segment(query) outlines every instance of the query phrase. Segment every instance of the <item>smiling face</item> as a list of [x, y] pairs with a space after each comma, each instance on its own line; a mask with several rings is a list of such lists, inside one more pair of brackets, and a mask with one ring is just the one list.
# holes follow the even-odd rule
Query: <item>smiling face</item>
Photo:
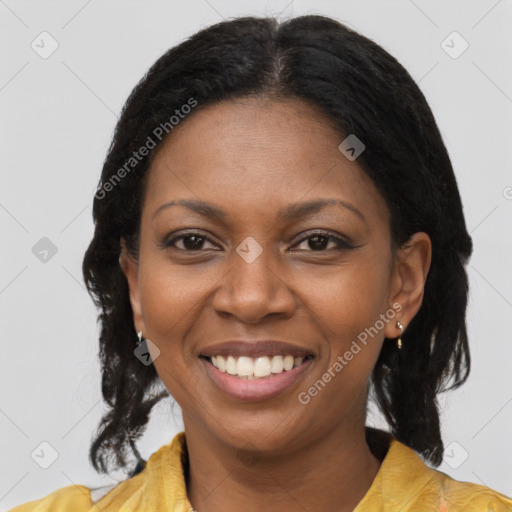
[[[225, 444], [239, 448], [250, 442], [262, 451], [271, 450], [276, 454], [312, 443], [343, 424], [363, 426], [368, 380], [385, 337], [398, 337], [397, 318], [405, 327], [420, 306], [423, 282], [429, 265], [429, 243], [422, 237], [406, 254], [392, 252], [389, 210], [373, 183], [355, 161], [350, 161], [338, 150], [342, 137], [315, 108], [298, 100], [281, 101], [253, 98], [219, 103], [194, 113], [174, 130], [158, 154], [149, 172], [142, 214], [139, 260], [136, 264], [123, 249], [121, 264], [128, 278], [135, 327], [161, 350], [154, 364], [163, 383], [182, 408], [186, 430], [202, 431]], [[310, 354], [294, 378], [283, 379], [283, 374], [265, 378], [284, 380], [274, 393], [250, 399], [241, 398], [251, 381], [220, 373], [202, 354], [212, 355], [211, 346], [234, 340], [278, 340]], [[377, 330], [348, 361], [346, 354], [364, 331], [372, 328]], [[332, 376], [326, 384], [316, 393], [307, 392], [327, 372]], [[399, 314], [391, 306], [398, 301], [403, 308]], [[281, 349], [269, 347], [271, 357]], [[311, 400], [298, 400], [306, 392]]]

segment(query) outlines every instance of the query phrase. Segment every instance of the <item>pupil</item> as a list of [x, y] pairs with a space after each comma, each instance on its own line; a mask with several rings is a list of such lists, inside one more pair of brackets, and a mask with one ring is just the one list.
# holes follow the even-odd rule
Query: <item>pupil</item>
[[[203, 241], [202, 237], [194, 236], [196, 235], [190, 235], [192, 236], [188, 236], [183, 239], [183, 243], [186, 249], [193, 250], [195, 250], [200, 249], [201, 245], [202, 245]], [[196, 240], [192, 244], [187, 242], [191, 241], [189, 240]]]
[[[313, 235], [309, 240], [309, 247], [312, 249], [325, 249], [326, 243], [328, 238], [322, 235]], [[323, 240], [323, 244], [322, 242], [318, 243], [318, 239]]]
[[[183, 239], [183, 243], [186, 249], [191, 250], [197, 250], [201, 248], [203, 242], [203, 238], [194, 235], [190, 235]], [[322, 235], [315, 235], [310, 237], [308, 243], [310, 248], [316, 250], [320, 250], [325, 249], [326, 245], [328, 241], [327, 237]]]

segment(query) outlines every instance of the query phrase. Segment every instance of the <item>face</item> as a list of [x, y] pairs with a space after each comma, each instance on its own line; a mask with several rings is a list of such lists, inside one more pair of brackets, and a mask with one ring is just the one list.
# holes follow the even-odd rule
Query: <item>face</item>
[[[263, 97], [218, 103], [194, 113], [173, 131], [150, 168], [142, 214], [139, 258], [136, 263], [123, 251], [122, 266], [128, 278], [135, 328], [161, 350], [154, 363], [161, 380], [182, 408], [186, 430], [196, 428], [235, 448], [250, 444], [277, 454], [312, 443], [345, 422], [363, 425], [368, 381], [385, 337], [394, 338], [400, 334], [396, 321], [406, 325], [421, 303], [422, 285], [429, 263], [429, 247], [424, 238], [405, 253], [392, 252], [389, 213], [383, 198], [356, 161], [350, 161], [337, 149], [343, 138], [315, 108], [298, 100], [277, 102]], [[206, 356], [222, 354], [226, 363], [231, 353], [238, 372], [245, 373], [246, 364], [267, 368], [266, 355], [274, 373], [254, 380], [219, 371]], [[279, 356], [300, 355], [293, 369], [279, 372]], [[201, 201], [221, 213], [198, 209], [185, 201]], [[276, 340], [290, 345], [257, 345], [260, 340]], [[233, 340], [247, 341], [247, 345], [218, 346]], [[236, 366], [239, 357], [253, 356]], [[307, 203], [325, 203], [307, 208]]]

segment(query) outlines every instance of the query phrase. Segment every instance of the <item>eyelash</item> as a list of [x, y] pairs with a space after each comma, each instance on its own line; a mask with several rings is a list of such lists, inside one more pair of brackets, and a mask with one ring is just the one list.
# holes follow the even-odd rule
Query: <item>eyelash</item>
[[[315, 236], [321, 236], [326, 238], [330, 241], [334, 241], [337, 246], [334, 250], [337, 251], [354, 249], [354, 246], [342, 239], [333, 235], [329, 232], [320, 230], [310, 234], [304, 237], [294, 245], [299, 245], [311, 238]], [[189, 237], [196, 236], [215, 245], [209, 238], [198, 232], [187, 232], [162, 243], [163, 248], [172, 248], [182, 252], [195, 253], [203, 252], [203, 249], [193, 250], [180, 249], [174, 246], [175, 242]], [[317, 250], [319, 251], [310, 250], [305, 252], [328, 252], [330, 249]]]

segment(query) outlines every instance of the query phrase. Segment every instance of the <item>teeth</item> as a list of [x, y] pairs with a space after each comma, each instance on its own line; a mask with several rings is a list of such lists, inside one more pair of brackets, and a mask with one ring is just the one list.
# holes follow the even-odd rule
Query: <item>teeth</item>
[[292, 369], [294, 365], [294, 360], [293, 356], [286, 356], [284, 359], [284, 369], [288, 371]]
[[227, 360], [226, 361], [226, 371], [228, 374], [235, 375], [237, 374], [237, 365], [236, 361], [233, 356], [228, 356]]
[[282, 372], [284, 368], [283, 356], [274, 356], [271, 361], [271, 372], [277, 374]]
[[248, 357], [239, 357], [236, 367], [237, 369], [237, 374], [240, 376], [248, 376], [253, 375], [254, 364], [253, 363], [252, 359]]
[[305, 359], [302, 357], [294, 357], [290, 355], [284, 356], [279, 355], [271, 357], [264, 356], [256, 358], [241, 356], [237, 358], [230, 356], [226, 357], [222, 356], [214, 356], [210, 358], [213, 365], [222, 372], [237, 376], [241, 378], [251, 380], [255, 378], [264, 378], [274, 374], [279, 374], [285, 371], [289, 371], [296, 367], [300, 366]]
[[271, 373], [271, 363], [269, 357], [260, 357], [255, 360], [254, 367], [254, 371], [253, 373], [255, 377], [268, 377]]
[[225, 372], [226, 372], [226, 362], [224, 358], [220, 357], [213, 357], [212, 360], [215, 359], [217, 363], [217, 367], [220, 371]]

